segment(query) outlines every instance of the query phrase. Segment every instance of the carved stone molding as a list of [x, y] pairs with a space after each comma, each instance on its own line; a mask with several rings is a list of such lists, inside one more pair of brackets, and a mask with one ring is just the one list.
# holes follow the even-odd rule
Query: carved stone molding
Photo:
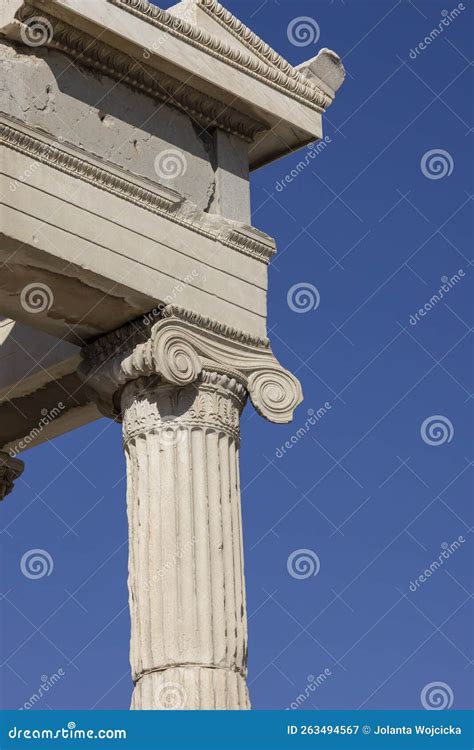
[[203, 372], [198, 382], [178, 388], [174, 385], [166, 385], [157, 378], [154, 384], [147, 378], [139, 378], [128, 383], [122, 391], [121, 402], [123, 433], [125, 444], [139, 436], [151, 433], [159, 434], [161, 443], [174, 443], [186, 437], [181, 430], [197, 428], [219, 430], [239, 443], [239, 419], [247, 397], [247, 392], [243, 383], [227, 375], [217, 373]]
[[298, 380], [278, 363], [267, 340], [255, 337], [175, 306], [166, 306], [159, 320], [148, 331], [143, 324], [130, 324], [84, 348], [80, 374], [99, 395], [102, 409], [117, 416], [120, 414], [120, 392], [126, 384], [138, 378], [156, 376], [163, 382], [183, 387], [207, 377], [206, 373], [218, 373], [245, 387], [255, 408], [260, 415], [275, 423], [286, 423], [292, 420], [294, 410], [302, 400], [302, 391]]
[[20, 477], [24, 470], [24, 462], [18, 459], [12, 457], [7, 453], [0, 451], [0, 501], [2, 500], [12, 491], [15, 481]]
[[225, 30], [245, 45], [266, 64], [276, 67], [280, 70], [287, 76], [303, 82], [300, 72], [259, 37], [254, 32], [216, 0], [196, 0], [197, 5], [213, 19], [219, 23]]
[[[247, 48], [248, 52], [232, 46], [222, 39], [191, 23], [144, 0], [108, 0], [106, 1], [154, 26], [162, 32], [172, 35], [217, 58], [322, 113], [332, 102], [332, 98], [313, 81], [307, 78], [215, 0], [199, 0], [199, 7], [209, 15]], [[197, 91], [160, 72], [158, 84], [154, 70], [147, 66], [144, 58], [137, 60], [110, 47], [101, 40], [94, 38], [46, 13], [38, 0], [32, 0], [20, 9], [18, 19], [24, 22], [36, 15], [40, 8], [42, 18], [53, 32], [45, 42], [47, 46], [58, 49], [77, 58], [79, 62], [95, 67], [100, 71], [124, 81], [159, 98], [165, 99], [194, 113], [209, 123], [214, 122], [221, 109], [222, 123], [215, 123], [234, 133], [252, 140], [258, 130], [265, 129], [262, 124], [217, 101], [204, 97]]]
[[145, 0], [107, 0], [111, 3], [166, 32], [184, 40], [193, 45], [258, 79], [321, 112], [331, 104], [332, 99], [314, 84], [306, 79], [252, 32], [216, 2], [207, 2], [200, 6], [209, 12], [221, 23], [249, 47], [260, 59], [256, 59], [249, 54], [233, 47], [209, 32], [163, 10]]
[[0, 121], [0, 144], [4, 145], [52, 167], [130, 202], [153, 213], [164, 217], [191, 230], [266, 264], [276, 252], [275, 244], [271, 237], [252, 227], [239, 226], [229, 220], [219, 217], [218, 221], [188, 202], [181, 194], [176, 191], [141, 177], [132, 180], [129, 175], [119, 168], [106, 162], [95, 160], [71, 145], [55, 141], [44, 134], [40, 134], [3, 115]]

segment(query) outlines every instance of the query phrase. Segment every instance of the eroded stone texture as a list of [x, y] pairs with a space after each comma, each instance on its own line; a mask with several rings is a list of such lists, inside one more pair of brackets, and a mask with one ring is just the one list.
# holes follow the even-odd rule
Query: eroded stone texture
[[[54, 50], [36, 49], [34, 54], [27, 50], [2, 43], [2, 65], [0, 73], [0, 90], [2, 94], [2, 110], [14, 118], [51, 134], [60, 142], [64, 141], [143, 177], [168, 184], [203, 209], [213, 188], [215, 176], [210, 160], [202, 128], [193, 126], [192, 120], [177, 109], [155, 101], [151, 98], [103, 75], [84, 71], [62, 54]], [[178, 154], [167, 153], [174, 149]]]

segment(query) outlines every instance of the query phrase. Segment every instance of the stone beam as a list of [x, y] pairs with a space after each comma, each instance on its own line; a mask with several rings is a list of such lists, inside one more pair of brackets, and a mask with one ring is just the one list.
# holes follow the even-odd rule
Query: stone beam
[[80, 348], [9, 319], [2, 319], [0, 323], [0, 447], [12, 457], [17, 454], [100, 417], [100, 413], [85, 392], [81, 381], [76, 373], [80, 358]]
[[[0, 189], [3, 195], [0, 259], [3, 265], [0, 281], [0, 312], [75, 343], [115, 328], [166, 301], [178, 296], [181, 303], [205, 315], [215, 314], [227, 324], [238, 323], [245, 329], [260, 334], [265, 332], [267, 264], [275, 249], [271, 238], [248, 225], [202, 211], [175, 190], [127, 172], [68, 146], [13, 120], [4, 118], [1, 124], [3, 173], [0, 177]], [[37, 314], [32, 319], [31, 308], [35, 303], [28, 298], [39, 294]], [[219, 144], [220, 151], [230, 160], [231, 144]], [[224, 191], [226, 184], [225, 170], [219, 168], [218, 179]], [[229, 193], [224, 201], [233, 202]]]

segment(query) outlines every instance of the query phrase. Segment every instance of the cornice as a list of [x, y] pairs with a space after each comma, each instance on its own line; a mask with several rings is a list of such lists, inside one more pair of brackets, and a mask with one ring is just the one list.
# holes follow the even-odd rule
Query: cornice
[[213, 2], [207, 2], [203, 9], [212, 14], [222, 25], [226, 25], [227, 14], [231, 33], [239, 37], [261, 59], [256, 59], [250, 55], [231, 46], [209, 32], [163, 10], [145, 0], [106, 0], [110, 3], [136, 16], [160, 29], [179, 38], [228, 64], [302, 102], [322, 113], [331, 103], [332, 99], [320, 89], [303, 77], [282, 58], [220, 5]]
[[[257, 412], [270, 421], [280, 423], [291, 422], [294, 410], [302, 399], [301, 386], [296, 378], [279, 364], [267, 342], [253, 337], [181, 308], [168, 306], [161, 319], [150, 329], [148, 339], [143, 341], [143, 327], [134, 332], [126, 326], [122, 334], [114, 332], [83, 348], [79, 373], [87, 385], [97, 393], [99, 406], [115, 415], [121, 414], [120, 399], [123, 388], [130, 382], [143, 377], [158, 377], [163, 383], [183, 387], [202, 381], [203, 373], [218, 373], [244, 385]], [[122, 335], [123, 342], [113, 349]]]
[[[185, 203], [185, 199], [177, 191], [173, 191], [140, 177], [134, 182], [122, 174], [120, 169], [105, 162], [94, 162], [84, 153], [62, 142], [60, 148], [57, 143], [42, 133], [40, 137], [34, 130], [22, 128], [20, 124], [5, 117], [0, 122], [0, 143], [32, 158], [128, 201], [151, 212], [164, 217], [191, 230], [264, 263], [268, 263], [275, 252], [275, 246], [271, 238], [263, 234], [261, 240], [257, 229], [252, 237], [252, 228], [243, 227], [240, 229], [224, 219], [216, 224], [216, 216], [212, 217], [196, 208], [193, 213], [193, 221], [189, 220], [179, 213]], [[138, 182], [149, 184], [148, 188]]]
[[[189, 86], [161, 71], [158, 75], [155, 69], [142, 60], [138, 60], [108, 45], [103, 41], [65, 23], [55, 17], [42, 12], [42, 21], [49, 24], [52, 32], [45, 41], [45, 46], [54, 49], [73, 57], [78, 62], [113, 78], [187, 113], [205, 127], [216, 126], [251, 143], [257, 134], [266, 130], [266, 125], [257, 121], [220, 101]], [[24, 6], [19, 15], [19, 20], [26, 22], [38, 12], [33, 6]]]
[[277, 68], [285, 75], [307, 85], [308, 81], [284, 58], [266, 43], [254, 32], [216, 0], [195, 0], [196, 4], [210, 17], [218, 23], [229, 33], [246, 46], [266, 64]]
[[276, 252], [276, 248], [273, 240], [268, 235], [263, 239], [251, 236], [249, 232], [244, 229], [240, 230], [234, 229], [230, 229], [227, 234], [221, 235], [221, 241], [225, 244], [239, 250], [245, 254], [263, 259], [269, 262], [271, 258]]

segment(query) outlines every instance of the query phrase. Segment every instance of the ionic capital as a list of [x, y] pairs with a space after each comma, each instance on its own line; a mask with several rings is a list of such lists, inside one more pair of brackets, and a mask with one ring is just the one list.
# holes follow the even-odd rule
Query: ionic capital
[[88, 385], [97, 395], [99, 405], [106, 414], [119, 416], [120, 412], [120, 394], [124, 386], [131, 381], [146, 376], [158, 376], [162, 382], [180, 386], [186, 386], [200, 379], [203, 372], [224, 374], [243, 383], [257, 412], [274, 423], [286, 423], [291, 421], [295, 409], [302, 400], [302, 391], [298, 380], [278, 363], [271, 349], [268, 339], [256, 337], [174, 305], [163, 308], [156, 323], [147, 326], [145, 320], [128, 324], [117, 331], [108, 334], [84, 348], [80, 373]]

